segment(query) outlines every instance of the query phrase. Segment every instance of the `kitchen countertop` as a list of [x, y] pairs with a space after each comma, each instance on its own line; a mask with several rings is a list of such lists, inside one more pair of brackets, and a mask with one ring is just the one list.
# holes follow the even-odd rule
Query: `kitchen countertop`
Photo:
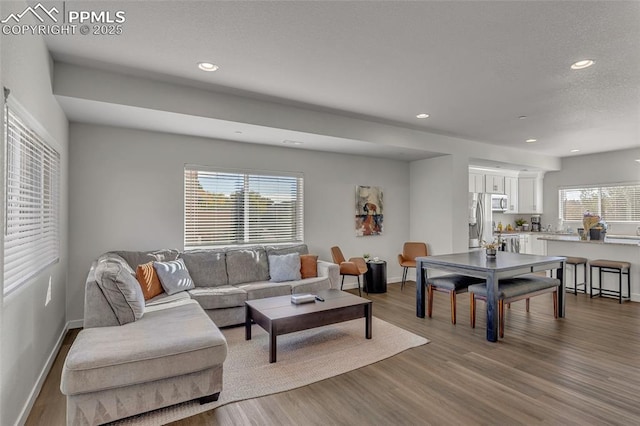
[[502, 233], [494, 232], [493, 236], [497, 237], [499, 235], [503, 237], [534, 234], [535, 235], [541, 235], [549, 236], [547, 235], [566, 236], [577, 236], [577, 234], [573, 233], [548, 232], [521, 231], [503, 231]]
[[573, 242], [593, 244], [611, 244], [631, 246], [640, 246], [640, 236], [632, 235], [625, 235], [607, 234], [606, 239], [604, 240], [581, 240], [576, 233], [556, 232], [543, 232], [521, 231], [511, 231], [499, 233], [494, 232], [493, 236], [497, 238], [499, 236], [502, 238], [514, 238], [523, 235], [531, 235], [540, 240]]
[[613, 241], [601, 240], [581, 240], [576, 234], [570, 235], [552, 235], [549, 234], [538, 237], [539, 240], [566, 242], [586, 244], [613, 245], [621, 245], [635, 247], [640, 247], [640, 241], [638, 237], [628, 236], [610, 236], [607, 238], [612, 238], [620, 240], [628, 240], [628, 242]]
[[[631, 266], [629, 274], [631, 299], [634, 302], [640, 302], [640, 247], [638, 243], [640, 236], [626, 235], [627, 238], [617, 238], [621, 236], [607, 233], [607, 239], [611, 238], [613, 242], [607, 241], [579, 241], [577, 235], [569, 236], [556, 236], [548, 235], [530, 238], [539, 238], [539, 242], [546, 246], [546, 254], [550, 256], [562, 256], [583, 257], [589, 260], [606, 259], [629, 262]], [[617, 289], [619, 284], [619, 278], [613, 274], [603, 274], [604, 286], [609, 289]], [[572, 283], [575, 272], [574, 268], [566, 268], [568, 276], [567, 282]], [[626, 295], [626, 283], [623, 278], [623, 288]], [[587, 276], [590, 270], [587, 266]]]
[[640, 240], [640, 235], [623, 235], [611, 234], [607, 234], [607, 237], [610, 238], [621, 239]]

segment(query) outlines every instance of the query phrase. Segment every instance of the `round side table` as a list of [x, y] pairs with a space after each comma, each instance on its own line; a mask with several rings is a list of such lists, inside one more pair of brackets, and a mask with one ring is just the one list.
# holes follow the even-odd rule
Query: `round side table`
[[387, 287], [386, 261], [379, 260], [381, 261], [371, 261], [367, 262], [368, 269], [364, 276], [365, 289], [370, 293], [386, 293]]

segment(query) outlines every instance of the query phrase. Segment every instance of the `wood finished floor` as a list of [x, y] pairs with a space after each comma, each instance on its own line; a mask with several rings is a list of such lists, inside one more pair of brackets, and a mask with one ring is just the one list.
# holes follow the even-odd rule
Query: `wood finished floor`
[[[415, 284], [410, 282], [402, 292], [399, 285], [390, 285], [387, 293], [368, 296], [374, 301], [373, 312], [375, 316], [430, 339], [431, 343], [354, 371], [288, 392], [235, 403], [174, 423], [178, 426], [205, 425], [371, 425], [411, 424], [434, 425], [533, 425], [542, 424], [565, 425], [640, 425], [640, 304], [628, 302], [620, 305], [613, 299], [589, 299], [585, 294], [567, 294], [567, 318], [553, 320], [551, 294], [544, 295], [531, 299], [531, 311], [527, 314], [524, 310], [524, 301], [513, 304], [506, 314], [505, 338], [496, 344], [485, 341], [484, 304], [479, 301], [479, 318], [476, 330], [469, 327], [469, 302], [466, 293], [458, 297], [458, 325], [450, 324], [448, 297], [440, 292], [435, 294], [433, 319], [415, 317]], [[27, 425], [65, 425], [65, 400], [59, 390], [61, 364], [76, 333], [71, 332], [67, 337], [58, 357], [28, 418]]]

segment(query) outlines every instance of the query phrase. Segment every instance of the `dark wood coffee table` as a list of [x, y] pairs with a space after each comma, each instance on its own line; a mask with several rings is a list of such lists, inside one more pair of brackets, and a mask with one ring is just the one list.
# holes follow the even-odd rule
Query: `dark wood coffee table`
[[252, 320], [269, 333], [269, 359], [270, 363], [276, 362], [276, 336], [365, 317], [365, 339], [372, 339], [372, 301], [335, 289], [317, 291], [317, 295], [324, 299], [324, 303], [320, 301], [296, 305], [291, 303], [291, 296], [284, 296], [246, 301], [246, 340], [251, 340], [251, 328]]

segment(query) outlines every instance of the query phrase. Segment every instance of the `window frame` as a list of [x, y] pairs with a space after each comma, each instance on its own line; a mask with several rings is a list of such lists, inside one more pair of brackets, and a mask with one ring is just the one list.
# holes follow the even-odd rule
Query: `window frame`
[[[35, 118], [13, 97], [7, 97], [2, 108], [2, 149], [3, 159], [2, 210], [2, 257], [3, 295], [6, 296], [30, 283], [47, 268], [61, 260], [61, 198], [62, 158], [60, 146], [57, 142]], [[16, 235], [22, 231], [15, 228], [13, 232], [8, 229], [12, 226], [28, 224], [38, 230], [24, 242], [13, 244]], [[25, 177], [39, 177], [39, 182], [32, 189], [38, 196], [24, 197]], [[25, 212], [31, 202], [31, 220], [24, 215], [10, 213], [11, 209]], [[24, 169], [35, 166], [39, 173], [24, 174]], [[9, 175], [16, 167], [21, 176], [12, 179]], [[10, 167], [10, 152], [19, 150]], [[9, 268], [8, 259], [12, 255], [13, 259]], [[19, 140], [9, 135], [18, 134]], [[20, 188], [17, 196], [15, 192], [16, 188]], [[29, 149], [29, 155], [22, 151]], [[35, 207], [37, 218], [33, 212]]]
[[[558, 188], [558, 219], [567, 222], [582, 222], [582, 216], [579, 218], [566, 219], [565, 202], [566, 195], [564, 195], [564, 191], [576, 191], [591, 190], [597, 192], [598, 196], [596, 203], [596, 211], [589, 210], [591, 214], [600, 216], [605, 221], [609, 223], [621, 223], [625, 224], [632, 223], [636, 223], [640, 221], [640, 206], [637, 211], [632, 211], [632, 214], [638, 215], [638, 219], [621, 220], [608, 218], [606, 214], [603, 214], [603, 202], [602, 193], [603, 189], [622, 187], [635, 187], [634, 191], [640, 191], [640, 181], [636, 181], [632, 182], [624, 182], [600, 184], [578, 185], [572, 185], [562, 186]], [[581, 213], [584, 214], [585, 210]]]
[[[300, 172], [247, 169], [238, 169], [190, 164], [185, 164], [183, 179], [184, 200], [183, 207], [183, 242], [185, 250], [209, 248], [261, 245], [273, 245], [299, 243], [304, 242], [304, 174]], [[232, 221], [227, 222], [235, 225], [236, 238], [211, 240], [200, 243], [195, 242], [196, 237], [191, 229], [198, 225], [188, 220], [188, 216], [196, 214], [193, 208], [197, 208], [197, 201], [193, 197], [193, 188], [189, 188], [188, 174], [193, 172], [212, 175], [219, 174], [229, 175], [229, 179], [235, 179], [242, 180], [242, 191], [238, 193], [242, 198], [241, 205], [236, 204], [232, 209], [233, 213]], [[267, 239], [255, 234], [255, 230], [252, 226], [252, 218], [249, 214], [251, 205], [249, 194], [254, 191], [250, 191], [250, 182], [276, 180], [280, 178], [286, 186], [288, 180], [294, 179], [295, 185], [295, 193], [288, 202], [295, 202], [290, 220], [291, 226], [283, 235], [290, 233], [292, 238], [284, 240], [280, 238], [276, 239]], [[215, 224], [210, 230], [215, 232]], [[282, 196], [288, 194], [283, 191]], [[236, 229], [242, 226], [242, 230]], [[231, 191], [228, 196], [231, 198]], [[289, 222], [285, 218], [285, 223]]]

